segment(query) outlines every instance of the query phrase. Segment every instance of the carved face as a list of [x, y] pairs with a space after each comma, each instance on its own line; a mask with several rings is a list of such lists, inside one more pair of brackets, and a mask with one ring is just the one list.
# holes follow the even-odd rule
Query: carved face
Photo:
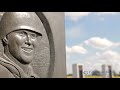
[[8, 41], [8, 47], [9, 51], [13, 57], [14, 57], [22, 63], [27, 64], [31, 63], [32, 59], [33, 60], [35, 49], [38, 43], [38, 38], [40, 38], [42, 37], [37, 34], [37, 33], [27, 30], [16, 30], [18, 31], [11, 32], [10, 35], [9, 33], [7, 37]]

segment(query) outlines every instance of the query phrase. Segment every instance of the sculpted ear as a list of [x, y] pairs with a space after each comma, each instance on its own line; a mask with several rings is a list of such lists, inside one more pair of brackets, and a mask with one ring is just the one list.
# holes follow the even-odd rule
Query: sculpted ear
[[4, 43], [8, 45], [8, 39], [5, 37], [4, 36], [3, 41]]

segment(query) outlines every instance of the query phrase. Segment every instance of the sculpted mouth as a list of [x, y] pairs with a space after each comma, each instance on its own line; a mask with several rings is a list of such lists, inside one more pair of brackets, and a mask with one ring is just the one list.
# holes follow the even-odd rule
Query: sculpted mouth
[[27, 53], [31, 53], [33, 50], [33, 48], [23, 47], [22, 46], [22, 50]]

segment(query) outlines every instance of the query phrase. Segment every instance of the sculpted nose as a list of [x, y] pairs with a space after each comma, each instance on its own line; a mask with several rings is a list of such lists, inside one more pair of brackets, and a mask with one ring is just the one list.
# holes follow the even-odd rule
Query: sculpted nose
[[27, 35], [27, 40], [26, 38], [25, 44], [29, 45], [30, 46], [32, 44], [31, 39], [29, 35]]

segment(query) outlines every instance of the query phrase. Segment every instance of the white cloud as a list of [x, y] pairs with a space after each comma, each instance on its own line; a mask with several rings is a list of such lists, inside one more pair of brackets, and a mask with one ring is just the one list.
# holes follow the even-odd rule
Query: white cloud
[[106, 49], [118, 46], [120, 46], [120, 43], [115, 43], [105, 38], [95, 37], [93, 37], [85, 41], [85, 44], [88, 45], [89, 45], [95, 48], [102, 49]]
[[87, 16], [92, 12], [66, 12], [65, 15], [66, 16], [70, 18], [71, 20], [76, 21], [77, 21], [81, 18], [85, 16]]
[[[87, 72], [92, 72], [92, 71], [96, 69], [101, 71], [102, 68], [100, 67], [104, 64], [107, 65], [111, 65], [114, 71], [115, 70], [116, 72], [120, 72], [120, 53], [117, 52], [112, 50], [112, 47], [115, 47], [120, 46], [120, 43], [118, 42], [116, 43], [109, 40], [105, 38], [96, 37], [92, 37], [94, 38], [91, 38], [85, 41], [84, 43], [93, 47], [95, 47], [92, 49], [97, 48], [101, 50], [101, 49], [104, 51], [100, 51], [94, 52], [96, 53], [90, 56], [87, 56], [83, 58], [78, 58], [78, 59], [73, 61], [74, 60], [71, 60], [71, 56], [72, 56], [72, 58], [75, 53], [80, 54], [88, 55], [85, 53], [89, 52], [82, 46], [85, 44], [77, 45], [70, 47], [66, 46], [67, 58], [69, 67], [67, 67], [67, 71], [68, 69], [70, 70], [66, 72], [71, 73], [72, 73], [72, 65], [70, 64], [79, 63], [83, 65], [83, 70]], [[71, 61], [73, 62], [69, 63], [69, 60]], [[88, 73], [90, 74], [92, 73]]]
[[[66, 46], [66, 60], [68, 60], [67, 67], [67, 74], [72, 73], [72, 67], [70, 63], [68, 62], [70, 61], [72, 56], [75, 54], [86, 54], [87, 52], [87, 50], [83, 47], [80, 45], [76, 45], [71, 47]], [[73, 59], [72, 61], [74, 62]]]
[[109, 50], [102, 52], [98, 52], [98, 54], [96, 56], [96, 60], [100, 61], [101, 62], [102, 61], [103, 65], [105, 63], [106, 64], [110, 64], [114, 63], [112, 64], [119, 63], [120, 63], [120, 54], [117, 52], [110, 50]]
[[66, 51], [68, 54], [75, 53], [82, 54], [86, 54], [87, 52], [87, 50], [83, 47], [79, 45], [74, 46], [70, 47], [66, 46]]
[[101, 52], [97, 52], [97, 55], [92, 56], [87, 58], [86, 60], [82, 61], [82, 62], [84, 65], [84, 70], [87, 71], [91, 71], [96, 69], [101, 71], [102, 68], [100, 67], [104, 64], [107, 65], [111, 65], [113, 70], [117, 71], [115, 72], [120, 72], [120, 67], [119, 69], [120, 65], [120, 53], [110, 50], [106, 50], [108, 51]]
[[73, 46], [71, 49], [73, 53], [77, 53], [86, 54], [87, 52], [87, 50], [81, 46]]
[[66, 46], [66, 53], [71, 53], [72, 51], [70, 47]]
[[87, 74], [89, 71], [89, 74], [91, 74], [93, 70], [97, 70], [101, 71], [102, 69], [102, 67], [100, 67], [104, 64], [107, 65], [111, 65], [113, 70], [115, 70], [117, 73], [120, 72], [120, 67], [119, 69], [120, 65], [120, 53], [110, 50], [105, 50], [107, 51], [95, 52], [97, 53], [91, 56], [86, 57], [84, 60], [79, 60], [81, 59], [74, 61], [71, 62], [75, 62], [71, 64], [71, 63], [68, 62], [67, 65], [68, 66], [70, 67], [67, 67], [68, 73], [72, 73], [72, 64], [74, 64], [76, 62], [77, 64], [77, 62], [81, 64], [82, 66], [83, 64], [83, 72], [84, 70]]

